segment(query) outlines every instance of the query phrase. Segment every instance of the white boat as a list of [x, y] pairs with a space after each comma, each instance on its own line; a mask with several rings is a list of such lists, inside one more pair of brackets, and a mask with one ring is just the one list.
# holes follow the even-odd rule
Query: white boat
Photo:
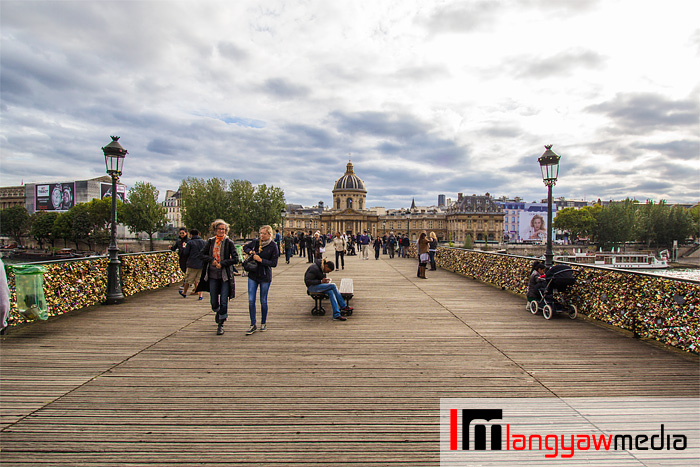
[[625, 269], [657, 269], [668, 268], [668, 250], [660, 251], [660, 259], [648, 253], [621, 253], [618, 248], [618, 251], [604, 252], [600, 251], [596, 252], [586, 252], [579, 250], [569, 254], [554, 256], [553, 260], [573, 263]]

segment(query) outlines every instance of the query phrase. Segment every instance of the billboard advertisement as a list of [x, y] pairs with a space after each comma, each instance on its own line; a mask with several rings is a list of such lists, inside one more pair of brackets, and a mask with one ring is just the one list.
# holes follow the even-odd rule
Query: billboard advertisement
[[545, 242], [547, 239], [547, 212], [541, 212], [521, 211], [519, 214], [519, 235], [521, 240], [526, 241], [540, 241]]
[[[107, 197], [111, 197], [111, 191], [112, 187], [111, 184], [105, 183], [101, 183], [101, 200]], [[118, 184], [116, 188], [117, 194], [117, 199], [122, 202], [126, 201], [125, 200], [125, 186]]]
[[35, 203], [35, 211], [41, 211], [45, 212], [50, 211], [66, 211], [75, 205], [75, 182], [69, 183], [43, 184], [34, 186], [36, 190]]

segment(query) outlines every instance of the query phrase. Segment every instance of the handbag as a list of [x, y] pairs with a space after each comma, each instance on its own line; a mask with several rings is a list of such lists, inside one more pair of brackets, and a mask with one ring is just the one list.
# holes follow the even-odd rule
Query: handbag
[[323, 246], [319, 248], [319, 252], [321, 253], [325, 253], [325, 246], [324, 248]]
[[243, 263], [243, 268], [246, 272], [251, 273], [253, 273], [257, 271], [259, 263], [253, 259], [253, 255], [250, 255]]

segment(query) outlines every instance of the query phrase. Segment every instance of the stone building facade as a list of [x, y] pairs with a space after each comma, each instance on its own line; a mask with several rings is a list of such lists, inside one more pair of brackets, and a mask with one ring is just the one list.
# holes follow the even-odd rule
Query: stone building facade
[[481, 195], [464, 196], [460, 193], [457, 200], [446, 210], [441, 207], [418, 208], [413, 203], [410, 209], [388, 210], [367, 208], [366, 200], [367, 192], [364, 182], [354, 172], [353, 164], [348, 161], [345, 174], [335, 182], [332, 192], [332, 205], [326, 209], [321, 202], [318, 209], [306, 209], [288, 208], [283, 220], [283, 230], [288, 231], [320, 231], [325, 234], [339, 232], [354, 234], [366, 230], [373, 236], [380, 236], [393, 232], [397, 234], [407, 234], [411, 240], [416, 240], [422, 231], [435, 232], [440, 241], [453, 241], [457, 243], [463, 243], [469, 233], [474, 241], [483, 241], [487, 238], [491, 241], [500, 241], [502, 236], [504, 213], [488, 193]]

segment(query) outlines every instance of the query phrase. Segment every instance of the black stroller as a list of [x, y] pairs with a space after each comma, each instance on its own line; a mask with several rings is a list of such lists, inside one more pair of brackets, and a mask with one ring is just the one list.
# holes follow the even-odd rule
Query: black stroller
[[575, 277], [577, 272], [567, 265], [559, 264], [549, 268], [545, 274], [545, 280], [546, 286], [538, 290], [541, 299], [529, 301], [529, 308], [532, 314], [536, 314], [542, 308], [543, 316], [547, 320], [551, 319], [554, 313], [559, 313], [566, 312], [571, 320], [577, 318], [577, 308], [572, 302], [567, 292], [568, 288], [576, 283]]

